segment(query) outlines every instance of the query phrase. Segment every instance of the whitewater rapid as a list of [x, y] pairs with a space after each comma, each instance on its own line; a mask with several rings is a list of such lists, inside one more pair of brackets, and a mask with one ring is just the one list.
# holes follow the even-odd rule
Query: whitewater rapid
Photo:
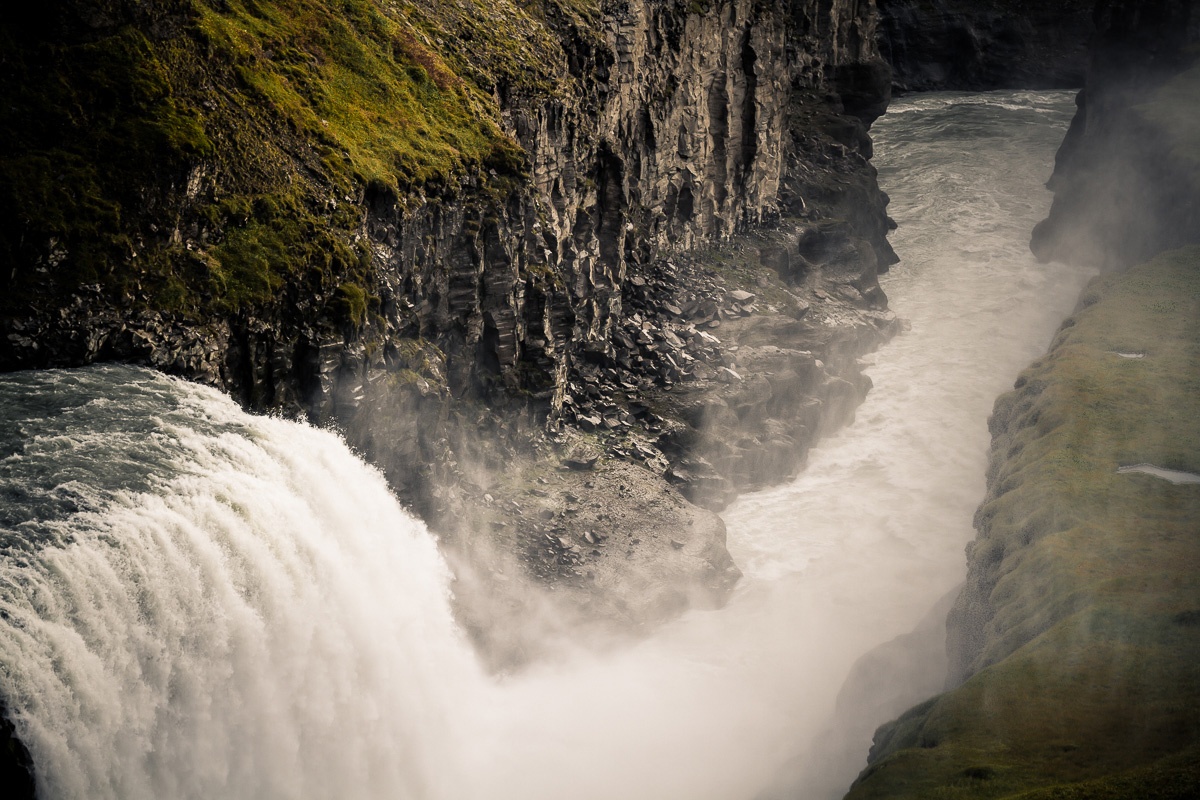
[[469, 797], [456, 741], [466, 737], [450, 708], [484, 680], [449, 611], [449, 575], [427, 530], [398, 506], [381, 477], [332, 434], [283, 420], [247, 416], [225, 396], [128, 366], [72, 371], [21, 373], [0, 379], [0, 399], [7, 410], [0, 475], [7, 504], [0, 575], [0, 647], [4, 690], [20, 736], [33, 754], [41, 796], [53, 798]]
[[1037, 264], [1027, 253], [1028, 232], [1049, 206], [1043, 183], [1072, 110], [1065, 92], [930, 96], [899, 101], [875, 126], [876, 162], [900, 227], [892, 239], [902, 261], [884, 281], [894, 311], [911, 326], [872, 361], [873, 390], [853, 426], [814, 449], [806, 472], [787, 486], [743, 498], [726, 513], [731, 549], [746, 575], [726, 609], [688, 614], [642, 641], [605, 654], [582, 651], [504, 678], [484, 674], [451, 614], [452, 580], [427, 530], [398, 506], [382, 479], [332, 434], [285, 420], [248, 416], [216, 392], [128, 366], [0, 375], [0, 694], [38, 766], [39, 791], [47, 798], [376, 798], [424, 800], [734, 800], [750, 798], [785, 774], [791, 796], [813, 798], [839, 795], [862, 765], [874, 720], [833, 720], [835, 700], [851, 666], [864, 652], [911, 629], [962, 577], [973, 508], [982, 496], [990, 403], [1045, 346], [1087, 277], [1087, 270]]

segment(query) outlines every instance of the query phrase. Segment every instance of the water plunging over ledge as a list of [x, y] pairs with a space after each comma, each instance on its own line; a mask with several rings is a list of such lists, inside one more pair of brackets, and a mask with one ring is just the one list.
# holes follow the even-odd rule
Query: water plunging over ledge
[[[828, 729], [837, 693], [852, 663], [868, 649], [910, 629], [961, 577], [972, 512], [983, 493], [987, 412], [1024, 364], [1041, 353], [1087, 277], [1084, 270], [1034, 263], [1024, 244], [1050, 200], [1041, 188], [1073, 107], [1067, 93], [996, 93], [984, 95], [936, 95], [902, 100], [875, 126], [877, 161], [899, 228], [892, 240], [903, 261], [884, 282], [894, 310], [912, 326], [874, 359], [874, 389], [852, 427], [813, 450], [807, 471], [789, 486], [745, 497], [727, 512], [731, 548], [747, 576], [724, 611], [690, 613], [637, 644], [607, 655], [584, 653], [498, 680], [484, 675], [448, 612], [449, 575], [422, 527], [400, 510], [379, 477], [329, 434], [279, 420], [248, 417], [215, 392], [124, 367], [0, 376], [6, 418], [0, 425], [0, 686], [21, 736], [33, 752], [44, 796], [54, 798], [352, 797], [427, 800], [612, 800], [735, 800], [752, 797]], [[820, 771], [802, 757], [792, 772], [803, 798], [838, 794], [852, 778], [868, 742], [845, 762], [822, 751]]]

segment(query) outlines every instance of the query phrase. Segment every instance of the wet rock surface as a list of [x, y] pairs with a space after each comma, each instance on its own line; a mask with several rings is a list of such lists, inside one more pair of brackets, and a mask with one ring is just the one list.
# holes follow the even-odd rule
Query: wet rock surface
[[16, 736], [14, 727], [9, 718], [9, 713], [4, 703], [0, 700], [0, 785], [5, 787], [6, 796], [14, 798], [32, 798], [36, 797], [35, 790], [34, 764], [27, 748]]
[[[802, 467], [808, 450], [817, 438], [848, 422], [870, 387], [857, 359], [896, 333], [901, 324], [885, 306], [872, 272], [864, 278], [828, 262], [829, 274], [813, 266], [800, 284], [787, 282], [765, 261], [803, 240], [803, 228], [742, 237], [726, 246], [665, 259], [628, 281], [624, 303], [629, 315], [605, 343], [574, 364], [565, 381], [561, 414], [546, 419], [527, 410], [476, 409], [477, 417], [446, 417], [441, 402], [381, 416], [398, 401], [368, 390], [363, 428], [349, 427], [350, 442], [374, 453], [394, 486], [417, 486], [421, 513], [440, 534], [462, 580], [456, 592], [463, 621], [485, 644], [498, 665], [509, 665], [537, 654], [541, 643], [568, 629], [574, 638], [605, 637], [639, 630], [691, 606], [720, 606], [740, 575], [724, 547], [724, 525], [715, 513], [741, 491], [783, 481]], [[428, 474], [414, 483], [410, 474], [413, 461], [427, 464]], [[410, 423], [414, 417], [429, 423], [422, 438]], [[432, 429], [442, 434], [431, 452], [427, 446]], [[381, 417], [403, 422], [381, 426]]]
[[1093, 0], [1046, 3], [1033, 0], [991, 0], [987, 2], [970, 2], [966, 0], [940, 0], [917, 2], [910, 0], [879, 0], [880, 22], [880, 51], [892, 67], [895, 87], [902, 91], [1076, 88], [1082, 84], [1088, 61], [1088, 46], [1093, 30]]

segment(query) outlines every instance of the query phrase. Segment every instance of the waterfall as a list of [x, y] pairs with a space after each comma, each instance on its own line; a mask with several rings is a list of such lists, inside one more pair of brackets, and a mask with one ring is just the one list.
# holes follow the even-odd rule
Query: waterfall
[[5, 497], [34, 499], [40, 514], [32, 519], [6, 519], [0, 581], [2, 684], [21, 737], [34, 757], [42, 794], [56, 798], [362, 797], [459, 798], [469, 796], [457, 746], [463, 716], [452, 712], [483, 679], [449, 612], [448, 573], [425, 527], [401, 510], [378, 473], [356, 458], [336, 436], [298, 423], [246, 415], [218, 392], [122, 367], [5, 376], [0, 383], [6, 405], [34, 395], [42, 401], [7, 421], [2, 479]]
[[[730, 548], [747, 575], [725, 610], [689, 613], [640, 641], [607, 653], [577, 652], [507, 677], [484, 675], [450, 612], [453, 583], [428, 531], [400, 508], [383, 481], [333, 434], [287, 420], [248, 416], [219, 393], [128, 366], [0, 375], [0, 693], [38, 768], [39, 790], [45, 798], [376, 798], [426, 800], [747, 800], [798, 755], [788, 797], [836, 797], [863, 762], [875, 716], [828, 736], [837, 694], [861, 654], [915, 627], [962, 575], [973, 508], [982, 496], [990, 402], [1045, 345], [1089, 273], [1085, 270], [1035, 263], [1025, 248], [1029, 230], [1050, 204], [1041, 188], [1072, 109], [1067, 93], [997, 93], [906, 98], [876, 124], [877, 160], [900, 227], [893, 241], [903, 261], [884, 282], [894, 309], [912, 328], [879, 354], [869, 371], [876, 385], [852, 427], [813, 450], [808, 470], [792, 484], [741, 499], [728, 513]], [[929, 687], [894, 686], [898, 698]], [[838, 739], [837, 753], [813, 744]]]

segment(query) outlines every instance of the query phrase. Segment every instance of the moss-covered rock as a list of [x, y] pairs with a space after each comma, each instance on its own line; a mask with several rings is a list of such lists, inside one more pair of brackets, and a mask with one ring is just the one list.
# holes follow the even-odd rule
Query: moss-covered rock
[[[98, 283], [116, 300], [144, 307], [175, 309], [197, 317], [272, 305], [286, 282], [320, 293], [337, 286], [358, 261], [352, 253], [362, 216], [351, 202], [371, 184], [406, 196], [414, 187], [451, 184], [468, 173], [519, 173], [525, 164], [519, 146], [500, 129], [498, 107], [479, 82], [497, 79], [482, 69], [464, 70], [455, 39], [440, 39], [441, 27], [469, 18], [492, 35], [472, 45], [482, 64], [533, 87], [545, 83], [548, 62], [545, 27], [522, 23], [515, 7], [395, 6], [360, 0], [335, 4], [314, 0], [262, 3], [251, 0], [175, 0], [138, 10], [102, 0], [75, 0], [0, 19], [0, 97], [0, 255], [8, 266], [0, 277], [4, 311], [18, 314], [32, 304], [49, 305], [86, 283]], [[495, 65], [494, 53], [505, 53], [506, 63]]]
[[1126, 273], [1098, 278], [1084, 292], [1081, 310], [1065, 323], [1048, 354], [1020, 375], [1016, 390], [997, 400], [988, 497], [977, 513], [978, 537], [970, 548], [968, 582], [949, 621], [952, 677], [962, 685], [879, 729], [868, 767], [847, 797], [1077, 798], [1192, 797], [1200, 788], [1200, 563], [1200, 484], [1174, 483], [1149, 474], [1118, 472], [1119, 467], [1144, 463], [1200, 475], [1200, 247], [1169, 252]]

